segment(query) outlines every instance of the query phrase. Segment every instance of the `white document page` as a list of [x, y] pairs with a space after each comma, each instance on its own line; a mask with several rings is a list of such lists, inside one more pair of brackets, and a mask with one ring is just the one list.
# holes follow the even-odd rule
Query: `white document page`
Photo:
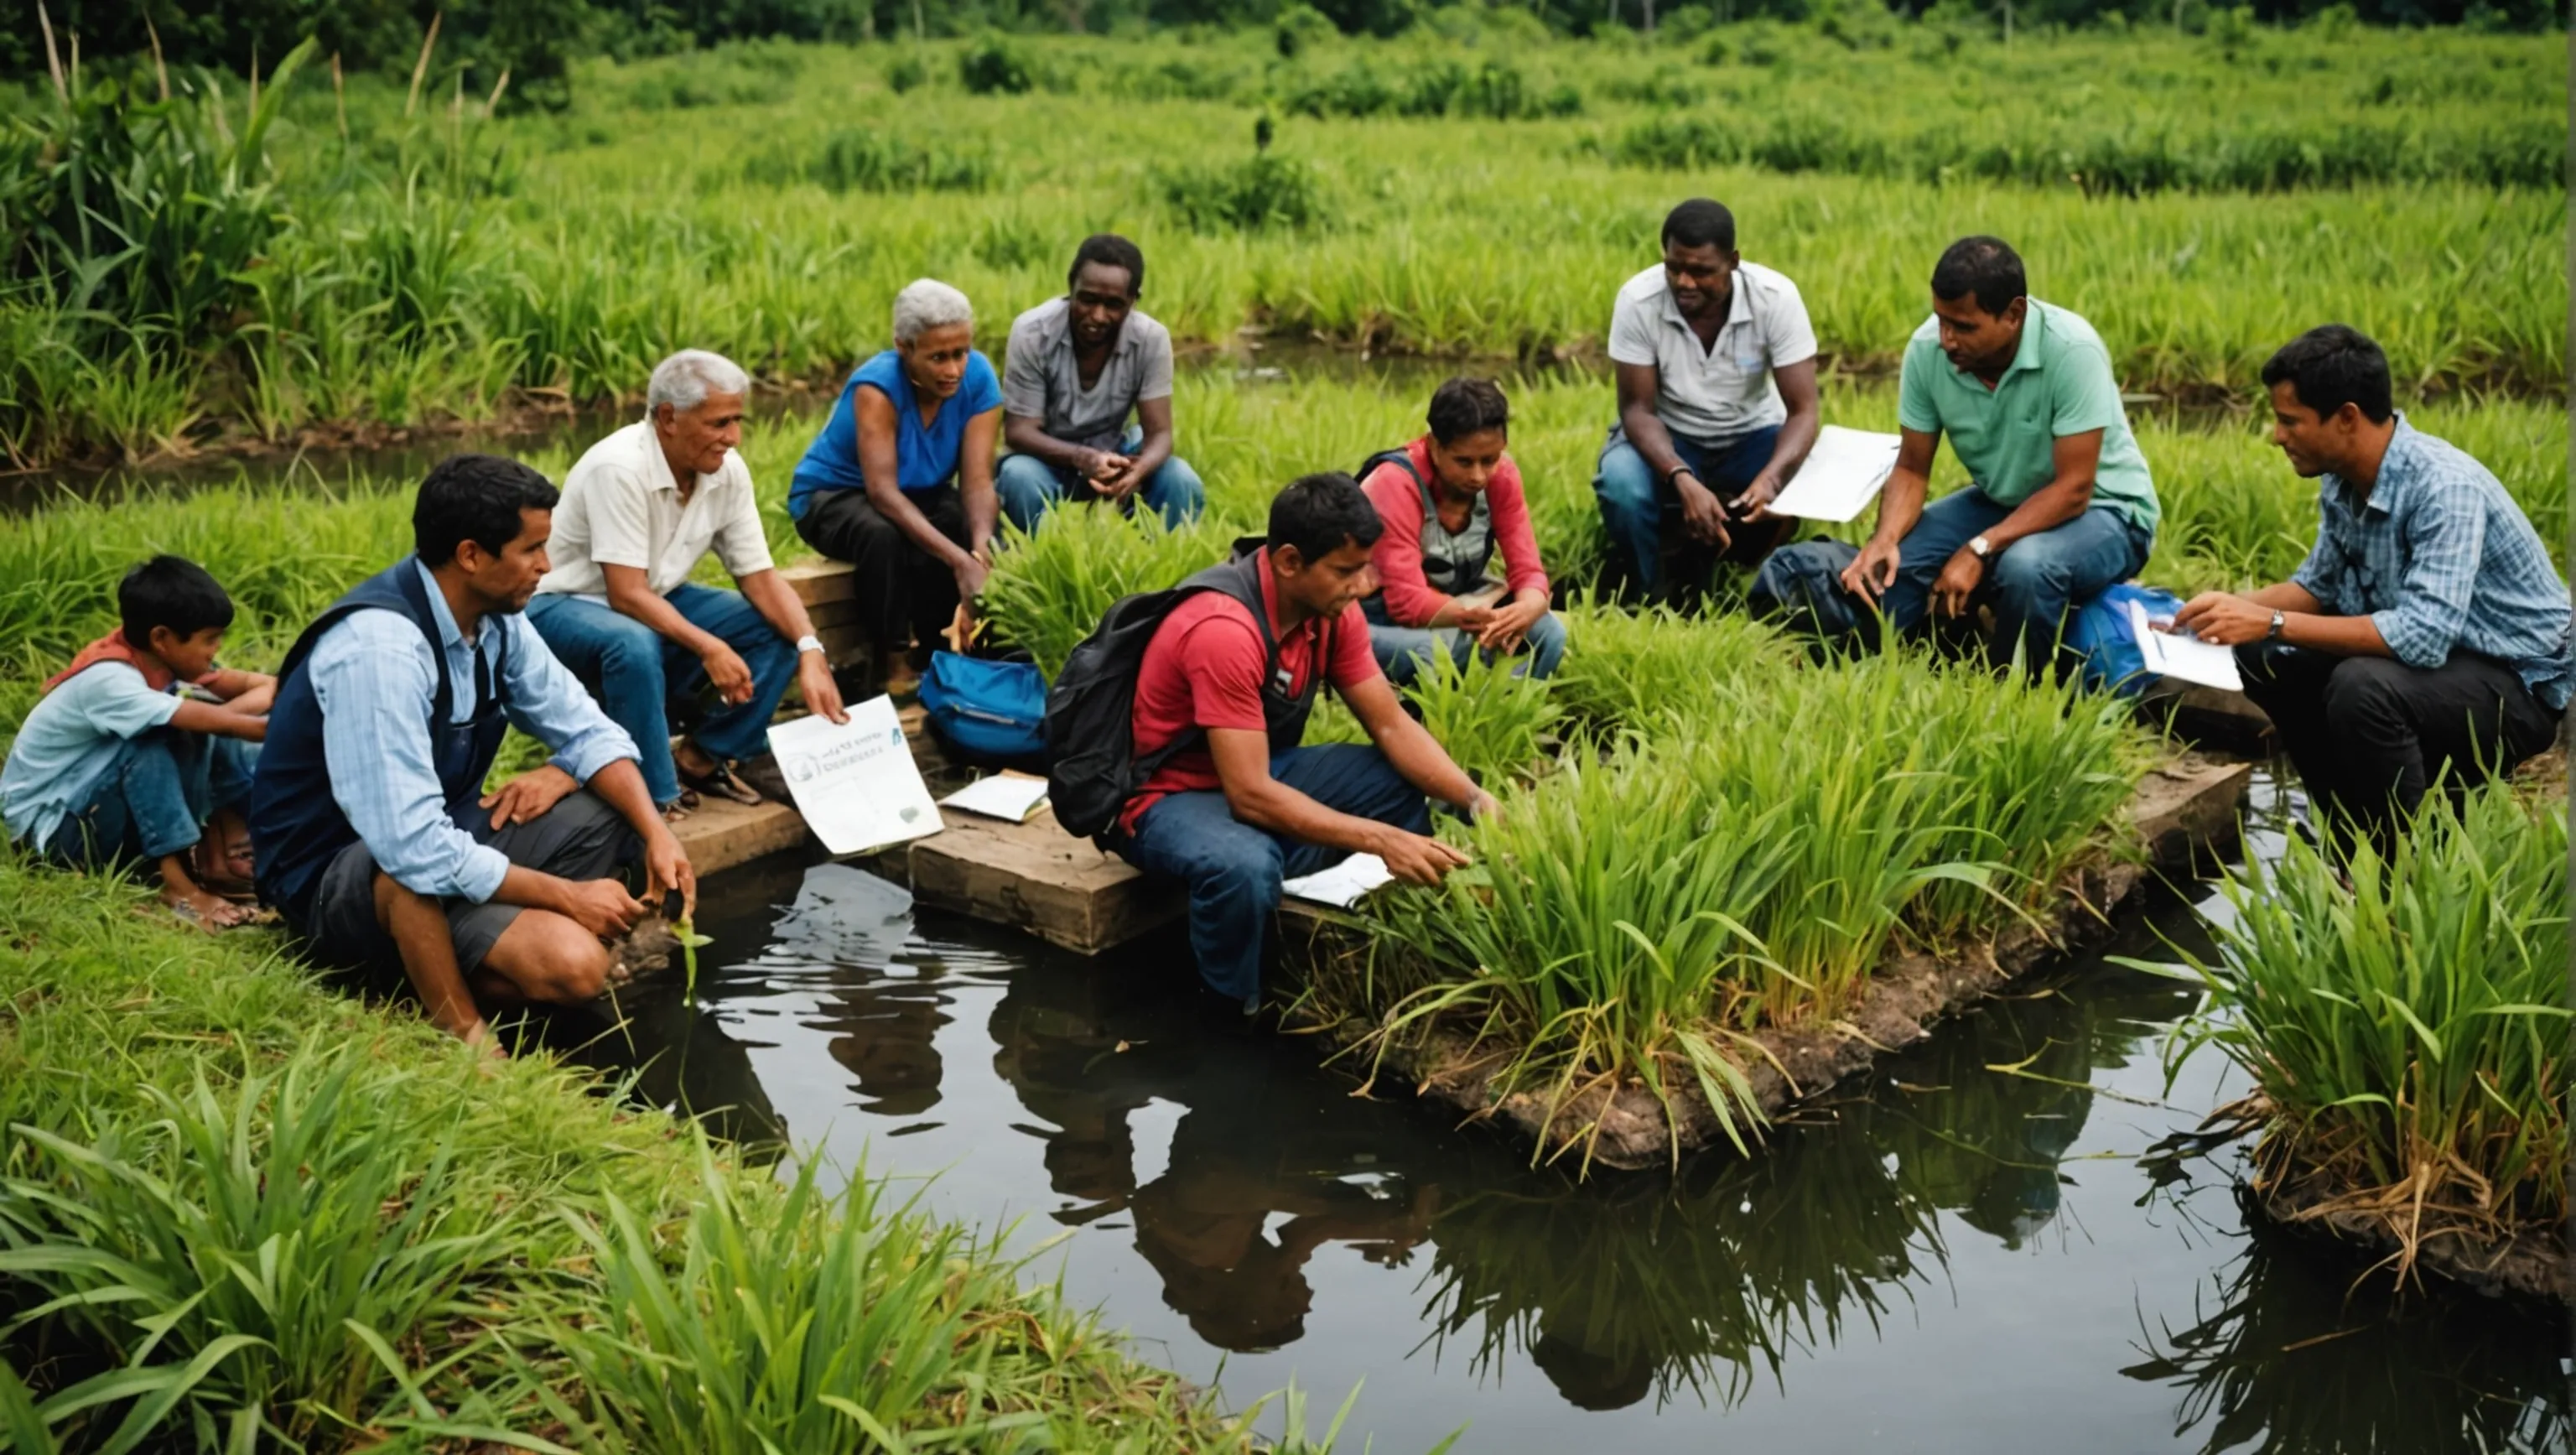
[[827, 849], [835, 855], [856, 854], [938, 832], [944, 824], [914, 761], [890, 697], [880, 696], [848, 707], [848, 722], [837, 725], [818, 715], [771, 727], [770, 744], [800, 812]]
[[2153, 628], [2144, 606], [2132, 600], [2128, 605], [2131, 631], [2143, 655], [2145, 669], [2148, 673], [2233, 692], [2243, 691], [2233, 648], [2205, 642], [2187, 634], [2160, 632]]
[[1027, 823], [1048, 796], [1047, 779], [1023, 773], [1006, 771], [981, 778], [940, 800], [940, 805], [1018, 823]]
[[1855, 517], [1875, 499], [1895, 466], [1902, 437], [1827, 425], [1821, 429], [1815, 445], [1797, 473], [1768, 508], [1774, 515], [1842, 523]]
[[1368, 853], [1354, 853], [1335, 865], [1314, 874], [1286, 880], [1282, 886], [1285, 893], [1296, 898], [1346, 909], [1353, 907], [1369, 893], [1394, 880], [1380, 856]]

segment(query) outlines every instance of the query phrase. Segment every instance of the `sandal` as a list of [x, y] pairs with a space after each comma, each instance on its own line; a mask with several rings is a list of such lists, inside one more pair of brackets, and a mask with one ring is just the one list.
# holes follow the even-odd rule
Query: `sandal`
[[711, 771], [701, 774], [682, 768], [678, 769], [678, 777], [684, 785], [702, 794], [720, 797], [749, 807], [764, 802], [760, 794], [736, 776], [726, 764], [717, 759]]

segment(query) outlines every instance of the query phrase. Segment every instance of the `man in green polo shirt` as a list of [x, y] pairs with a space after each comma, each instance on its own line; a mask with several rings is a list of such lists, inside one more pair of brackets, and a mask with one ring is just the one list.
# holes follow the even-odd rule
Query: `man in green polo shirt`
[[[2147, 467], [2130, 430], [2106, 350], [2092, 327], [2071, 311], [2028, 297], [2023, 262], [2002, 240], [1975, 235], [1947, 248], [1931, 276], [1934, 314], [1913, 334], [1904, 356], [1900, 389], [1901, 450], [1882, 494], [1875, 532], [1854, 557], [1848, 547], [1820, 541], [1779, 552], [1756, 588], [1822, 630], [1867, 628], [1870, 603], [1900, 632], [1920, 628], [1932, 612], [1959, 618], [1987, 605], [1995, 612], [1997, 653], [2017, 651], [2034, 673], [2054, 664], [2065, 616], [2144, 565], [2160, 511]], [[1971, 485], [1926, 505], [1928, 475], [1944, 433], [1969, 473]]]

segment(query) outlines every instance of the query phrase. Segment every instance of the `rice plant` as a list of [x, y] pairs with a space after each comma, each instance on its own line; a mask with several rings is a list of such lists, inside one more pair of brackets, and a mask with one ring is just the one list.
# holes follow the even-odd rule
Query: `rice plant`
[[2463, 1232], [2485, 1239], [2564, 1218], [2571, 1013], [2565, 1002], [2568, 958], [2568, 831], [2566, 802], [2531, 803], [2510, 783], [2473, 790], [2455, 805], [2446, 794], [2431, 794], [2411, 828], [2387, 853], [2363, 844], [2345, 861], [2294, 836], [2275, 865], [2251, 864], [2224, 888], [2230, 912], [2215, 922], [2216, 957], [2183, 956], [2209, 991], [2206, 1012], [2171, 1043], [2169, 1066], [2202, 1044], [2215, 1044], [2254, 1080], [2263, 1135], [2255, 1156], [2265, 1183], [2279, 1186], [2314, 1168], [2344, 1192], [2336, 1201], [2377, 1218], [2402, 1245], [2401, 1278], [2424, 1240]]
[[1169, 587], [1224, 556], [1223, 544], [1209, 529], [1195, 524], [1168, 529], [1154, 512], [1140, 509], [1132, 517], [1106, 506], [1056, 509], [1033, 536], [1009, 529], [982, 598], [982, 609], [1005, 639], [1029, 652], [1050, 681], [1073, 649], [1096, 628], [1109, 606], [1122, 596]]
[[1526, 676], [1526, 658], [1505, 656], [1488, 660], [1479, 652], [1462, 665], [1443, 653], [1406, 690], [1431, 736], [1479, 783], [1496, 784], [1535, 773], [1548, 756], [1562, 712], [1548, 682]]

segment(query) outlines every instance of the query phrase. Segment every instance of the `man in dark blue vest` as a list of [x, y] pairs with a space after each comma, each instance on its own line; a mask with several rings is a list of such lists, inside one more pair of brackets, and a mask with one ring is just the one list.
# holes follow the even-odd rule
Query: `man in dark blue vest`
[[[600, 994], [612, 963], [604, 941], [627, 930], [672, 888], [694, 905], [694, 871], [645, 789], [633, 740], [603, 713], [520, 615], [549, 566], [546, 548], [558, 491], [529, 466], [489, 455], [456, 455], [436, 466], [421, 485], [413, 516], [416, 554], [358, 586], [308, 627], [286, 658], [248, 813], [262, 898], [279, 910], [313, 962], [392, 988], [397, 969], [439, 1027], [496, 1053], [484, 1009], [585, 1001]], [[510, 723], [549, 746], [553, 761], [488, 795], [482, 787]], [[640, 902], [616, 874], [642, 853], [647, 890]]]

